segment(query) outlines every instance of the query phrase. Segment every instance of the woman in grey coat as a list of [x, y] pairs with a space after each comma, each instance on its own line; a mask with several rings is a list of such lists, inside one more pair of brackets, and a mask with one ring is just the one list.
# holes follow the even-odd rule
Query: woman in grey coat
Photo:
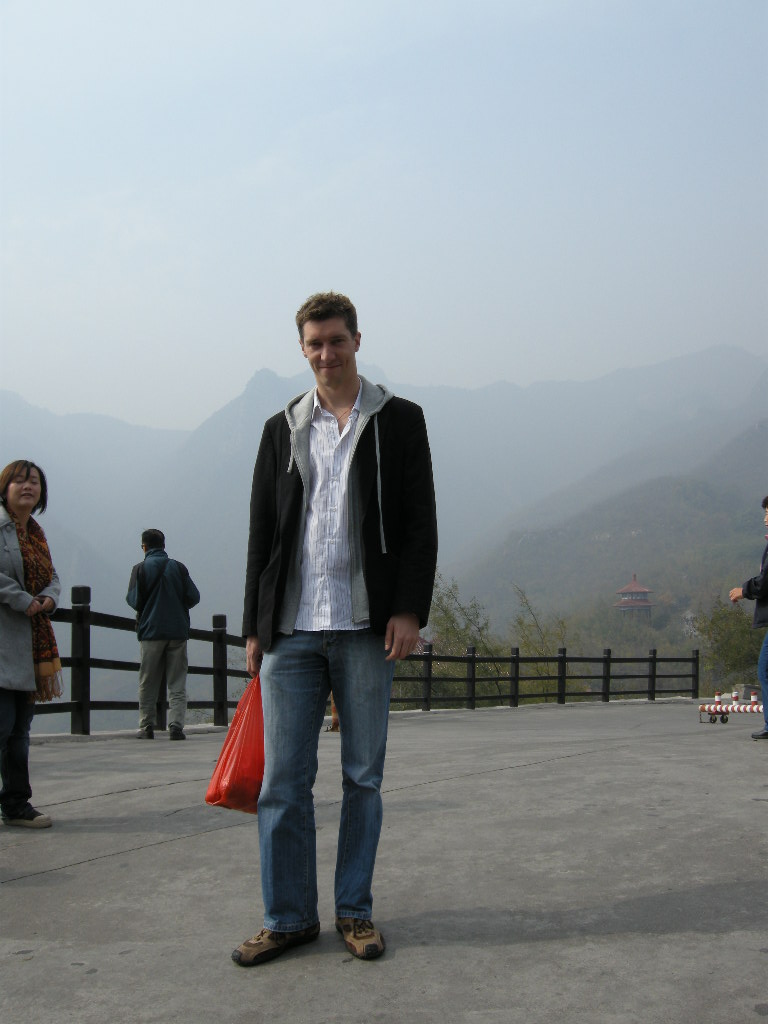
[[47, 505], [47, 482], [41, 469], [29, 460], [15, 460], [0, 472], [0, 770], [2, 778], [0, 793], [0, 814], [5, 825], [39, 828], [51, 827], [51, 818], [32, 807], [28, 768], [29, 736], [35, 700], [48, 700], [61, 695], [61, 665], [49, 616], [56, 608], [60, 591], [59, 579], [53, 566], [44, 532], [32, 517], [34, 511], [44, 512]]

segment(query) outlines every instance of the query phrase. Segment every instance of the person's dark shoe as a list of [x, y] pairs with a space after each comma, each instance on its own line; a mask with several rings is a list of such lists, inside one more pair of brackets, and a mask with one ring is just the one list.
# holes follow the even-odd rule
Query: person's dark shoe
[[169, 732], [169, 740], [179, 741], [184, 740], [187, 738], [182, 728], [175, 726], [171, 726]]
[[144, 728], [140, 728], [136, 734], [136, 738], [141, 739], [154, 739], [154, 730], [152, 726], [148, 726]]
[[763, 739], [768, 739], [768, 729], [762, 731], [753, 733], [751, 735], [752, 739], [756, 740]]
[[231, 955], [232, 960], [239, 965], [245, 967], [255, 966], [270, 961], [283, 953], [289, 948], [311, 942], [318, 938], [320, 931], [320, 924], [318, 923], [310, 927], [299, 931], [289, 932], [276, 932], [266, 928], [262, 929], [256, 936], [244, 942], [233, 951]]
[[28, 804], [22, 811], [17, 814], [11, 815], [2, 814], [2, 821], [4, 825], [25, 827], [38, 829], [51, 827], [52, 823], [52, 819]]
[[372, 921], [346, 917], [341, 919], [337, 917], [335, 923], [337, 931], [341, 934], [348, 950], [357, 958], [368, 960], [376, 958], [383, 954], [386, 947], [384, 938], [380, 931], [373, 925]]

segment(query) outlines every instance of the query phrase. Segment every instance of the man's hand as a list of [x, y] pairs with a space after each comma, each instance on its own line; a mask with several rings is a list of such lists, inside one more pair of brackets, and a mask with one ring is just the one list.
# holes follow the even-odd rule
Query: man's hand
[[418, 617], [412, 613], [399, 613], [391, 617], [388, 621], [385, 636], [385, 650], [389, 651], [386, 661], [393, 661], [405, 658], [415, 650], [419, 640], [419, 624]]
[[743, 589], [740, 587], [736, 587], [730, 590], [729, 596], [730, 600], [734, 603], [736, 603], [743, 598]]
[[263, 656], [263, 652], [257, 636], [255, 635], [249, 635], [246, 640], [246, 664], [247, 670], [251, 677], [258, 675], [261, 665]]

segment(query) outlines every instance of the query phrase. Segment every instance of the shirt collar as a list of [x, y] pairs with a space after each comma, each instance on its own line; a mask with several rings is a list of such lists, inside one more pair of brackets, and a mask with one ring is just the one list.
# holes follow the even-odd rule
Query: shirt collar
[[[326, 410], [324, 410], [319, 401], [317, 387], [315, 387], [313, 393], [313, 404], [312, 421], [324, 414], [333, 415]], [[356, 399], [350, 412], [350, 418], [355, 414], [359, 413], [362, 394], [362, 382], [358, 377], [359, 385]]]

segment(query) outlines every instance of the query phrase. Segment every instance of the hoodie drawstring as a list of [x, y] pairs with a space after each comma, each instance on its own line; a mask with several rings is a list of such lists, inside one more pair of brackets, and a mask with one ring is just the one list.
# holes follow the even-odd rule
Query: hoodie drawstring
[[375, 448], [376, 454], [377, 476], [377, 493], [379, 510], [380, 526], [380, 537], [382, 554], [387, 554], [387, 550], [383, 522], [382, 493], [380, 458], [378, 417], [377, 413], [374, 417]]

